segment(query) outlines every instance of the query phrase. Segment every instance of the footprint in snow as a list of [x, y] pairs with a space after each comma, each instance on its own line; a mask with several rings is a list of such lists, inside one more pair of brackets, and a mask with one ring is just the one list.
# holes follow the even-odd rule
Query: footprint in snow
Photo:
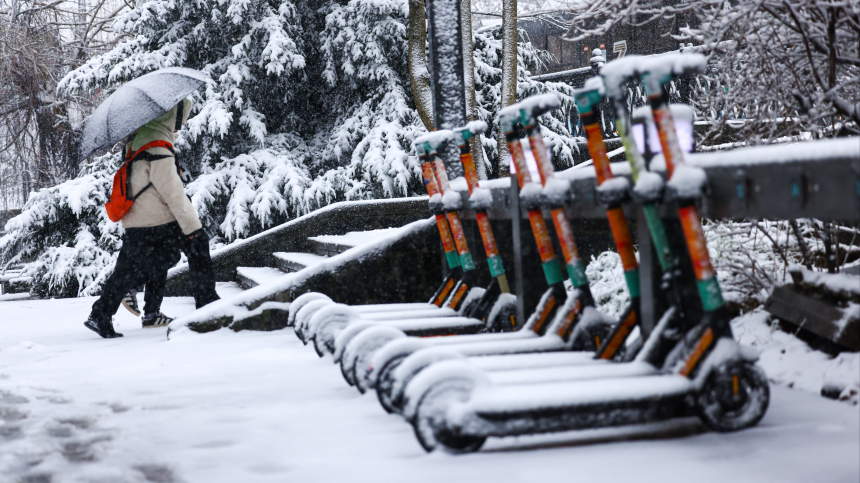
[[179, 481], [174, 474], [172, 469], [167, 466], [154, 464], [150, 464], [146, 465], [139, 465], [132, 467], [142, 473], [148, 482], [157, 483], [175, 483]]
[[16, 395], [7, 391], [0, 390], [0, 404], [24, 404], [29, 402], [29, 400], [22, 396]]
[[28, 417], [28, 413], [11, 406], [4, 406], [0, 405], [0, 438], [7, 440], [17, 439], [21, 437], [22, 434], [21, 421]]
[[[49, 483], [56, 480], [56, 474], [63, 472], [62, 468], [47, 470], [42, 464], [51, 460], [55, 466], [57, 459], [55, 454], [71, 464], [66, 470], [75, 472], [74, 468], [86, 468], [78, 465], [99, 464], [101, 458], [109, 449], [114, 436], [100, 427], [98, 414], [82, 415], [57, 415], [51, 405], [60, 404], [65, 405], [73, 403], [56, 391], [44, 389], [33, 389], [42, 392], [53, 392], [52, 396], [34, 395], [30, 398], [4, 390], [0, 390], [0, 454], [15, 455], [15, 460], [6, 459], [0, 467], [0, 481], [13, 481], [23, 483]], [[182, 481], [169, 466], [152, 463], [131, 466], [124, 471], [138, 472], [140, 480], [153, 483], [178, 483]], [[99, 404], [115, 414], [126, 412], [129, 408], [117, 402]]]

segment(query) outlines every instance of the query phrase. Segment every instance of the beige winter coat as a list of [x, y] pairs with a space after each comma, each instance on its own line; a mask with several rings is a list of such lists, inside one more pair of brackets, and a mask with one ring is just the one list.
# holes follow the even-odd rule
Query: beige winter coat
[[[132, 163], [131, 176], [131, 194], [136, 196], [150, 181], [152, 185], [137, 198], [129, 211], [122, 219], [123, 228], [152, 227], [178, 221], [184, 234], [189, 234], [202, 227], [199, 217], [186, 195], [172, 155], [169, 150], [157, 146], [146, 151], [153, 155], [167, 155], [167, 157], [154, 161], [136, 160]], [[158, 140], [164, 140], [172, 145], [175, 141], [174, 131], [177, 110], [175, 106], [170, 111], [141, 127], [135, 134], [131, 144], [132, 153], [146, 144]], [[185, 98], [182, 123], [186, 120], [191, 107], [191, 101]]]

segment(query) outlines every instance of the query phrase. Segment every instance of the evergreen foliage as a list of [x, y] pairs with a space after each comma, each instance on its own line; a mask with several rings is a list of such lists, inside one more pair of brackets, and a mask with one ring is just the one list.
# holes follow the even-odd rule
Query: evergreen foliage
[[32, 193], [22, 214], [12, 219], [5, 225], [6, 233], [0, 240], [0, 255], [7, 265], [30, 261], [24, 274], [34, 278], [34, 292], [40, 296], [63, 297], [96, 294], [111, 270], [120, 246], [121, 226], [109, 220], [103, 206], [108, 199], [115, 167], [121, 157], [115, 153], [95, 158], [91, 164], [84, 166], [82, 176], [56, 186]]
[[[216, 235], [215, 244], [243, 238], [335, 201], [424, 195], [417, 158], [410, 153], [412, 140], [425, 131], [413, 103], [407, 68], [407, 2], [403, 0], [355, 0], [339, 3], [310, 0], [147, 0], [119, 17], [113, 29], [127, 38], [108, 53], [94, 57], [59, 82], [60, 95], [105, 95], [123, 83], [161, 67], [184, 66], [207, 72], [214, 82], [194, 94], [194, 109], [176, 144], [180, 156], [197, 176], [186, 189], [205, 226]], [[59, 296], [94, 294], [111, 270], [120, 244], [121, 227], [108, 221], [102, 208], [120, 160], [118, 154], [98, 157], [75, 180], [32, 194], [22, 214], [6, 226], [7, 234], [0, 239], [0, 264], [29, 262], [25, 273], [35, 277], [40, 295]], [[501, 41], [498, 29], [475, 35], [475, 61], [480, 117], [491, 125], [498, 111], [501, 70]], [[555, 91], [572, 108], [571, 88], [563, 84], [535, 82], [527, 76], [546, 56], [527, 44], [520, 48], [519, 96]], [[561, 114], [546, 115], [544, 134], [552, 141], [559, 166], [570, 166], [575, 145]], [[494, 141], [483, 139], [489, 160], [498, 159]]]

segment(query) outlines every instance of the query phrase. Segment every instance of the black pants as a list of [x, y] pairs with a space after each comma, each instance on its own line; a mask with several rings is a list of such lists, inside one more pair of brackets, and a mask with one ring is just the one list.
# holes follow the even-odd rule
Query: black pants
[[159, 312], [164, 295], [168, 270], [180, 260], [180, 249], [186, 254], [191, 275], [191, 290], [197, 309], [219, 299], [215, 289], [216, 282], [209, 251], [209, 238], [203, 230], [191, 240], [183, 234], [178, 224], [174, 222], [168, 224], [144, 228], [128, 228], [123, 238], [123, 245], [113, 272], [106, 282], [101, 295], [92, 308], [91, 317], [99, 321], [109, 321], [118, 309], [123, 297], [129, 290], [142, 284], [146, 284], [144, 314]]
[[[196, 309], [220, 299], [215, 289], [215, 278], [208, 246], [209, 237], [202, 230], [192, 241], [185, 236], [181, 237], [180, 248], [186, 255], [192, 277], [188, 288], [195, 299]], [[144, 314], [157, 313], [160, 309], [166, 286], [167, 270], [158, 275], [155, 275], [145, 282], [144, 309]]]
[[123, 297], [129, 290], [142, 284], [147, 284], [147, 292], [145, 296], [145, 313], [158, 311], [163, 297], [168, 269], [180, 260], [180, 247], [183, 237], [178, 222], [153, 227], [139, 228], [127, 228], [123, 237], [123, 244], [113, 272], [105, 283], [100, 297], [92, 306], [91, 317], [98, 321], [110, 321], [121, 303]]
[[160, 311], [161, 306], [164, 296], [168, 270], [164, 270], [144, 280], [145, 287], [144, 302], [144, 314], [156, 313]]

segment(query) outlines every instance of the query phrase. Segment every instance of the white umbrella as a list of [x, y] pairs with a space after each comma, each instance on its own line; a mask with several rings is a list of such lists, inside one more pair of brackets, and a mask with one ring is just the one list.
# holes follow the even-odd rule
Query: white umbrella
[[84, 129], [80, 151], [82, 160], [98, 149], [109, 147], [118, 142], [148, 122], [164, 114], [205, 83], [212, 81], [207, 74], [193, 69], [174, 67], [161, 69], [133, 80], [120, 87], [100, 105], [88, 120]]

